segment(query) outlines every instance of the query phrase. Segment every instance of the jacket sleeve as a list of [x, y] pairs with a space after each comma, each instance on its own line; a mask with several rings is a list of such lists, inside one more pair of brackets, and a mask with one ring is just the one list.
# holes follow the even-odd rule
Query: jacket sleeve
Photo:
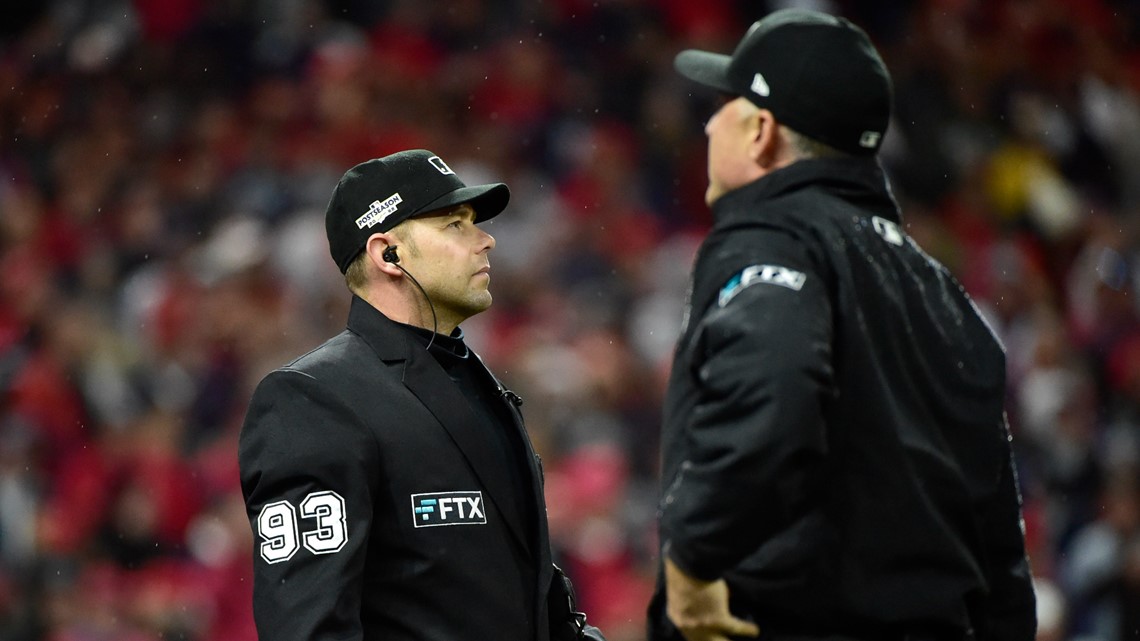
[[989, 591], [981, 612], [980, 639], [1000, 639], [1014, 641], [1032, 641], [1036, 635], [1036, 609], [1032, 577], [1024, 541], [1024, 525], [1017, 477], [1011, 454], [1007, 456], [995, 498], [981, 510], [983, 534], [985, 538]]
[[291, 370], [277, 370], [265, 378], [254, 393], [240, 436], [239, 455], [242, 488], [254, 537], [254, 616], [260, 638], [277, 641], [358, 640], [362, 638], [360, 615], [363, 570], [372, 516], [372, 497], [378, 486], [378, 459], [376, 442], [351, 409], [309, 374]]
[[607, 641], [600, 629], [587, 623], [586, 614], [578, 609], [573, 583], [557, 565], [553, 565], [553, 572], [551, 584], [548, 594], [548, 606], [551, 641]]
[[715, 579], [756, 549], [757, 542], [797, 520], [814, 485], [819, 482], [818, 467], [827, 447], [822, 403], [833, 388], [831, 359], [832, 315], [826, 287], [819, 276], [783, 260], [782, 272], [763, 264], [748, 266], [725, 285], [718, 302], [714, 302], [697, 327], [690, 375], [698, 391], [695, 409], [685, 422], [687, 453], [662, 502], [660, 515], [666, 554], [685, 572], [705, 580]]

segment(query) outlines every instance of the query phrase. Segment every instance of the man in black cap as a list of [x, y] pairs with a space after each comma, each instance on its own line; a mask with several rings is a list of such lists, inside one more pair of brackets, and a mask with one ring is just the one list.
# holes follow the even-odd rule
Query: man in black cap
[[743, 637], [893, 641], [1032, 640], [1035, 633], [1035, 607], [1003, 404], [1005, 352], [958, 283], [908, 236], [876, 155], [888, 126], [892, 88], [887, 70], [865, 33], [842, 18], [801, 10], [782, 10], [752, 25], [731, 56], [687, 50], [675, 58], [680, 74], [723, 93], [724, 103], [707, 123], [709, 190], [714, 225], [696, 257], [689, 304], [675, 356], [665, 408], [660, 516], [661, 576], [649, 613], [650, 640], [706, 641]]
[[441, 641], [503, 639], [547, 641], [603, 638], [574, 608], [570, 584], [551, 561], [540, 463], [523, 428], [519, 397], [499, 383], [465, 344], [459, 323], [491, 306], [489, 254], [496, 240], [476, 225], [501, 213], [510, 196], [505, 184], [466, 186], [440, 157], [426, 150], [411, 150], [356, 165], [340, 179], [326, 211], [326, 229], [331, 253], [353, 295], [346, 331], [264, 378], [254, 393], [241, 434], [239, 453], [242, 487], [255, 540], [254, 614], [260, 638], [274, 641], [363, 640]]

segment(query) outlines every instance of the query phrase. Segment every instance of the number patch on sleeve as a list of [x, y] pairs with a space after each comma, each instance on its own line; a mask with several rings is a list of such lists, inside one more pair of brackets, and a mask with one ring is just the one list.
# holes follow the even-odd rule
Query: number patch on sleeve
[[306, 529], [303, 536], [300, 532], [297, 511], [288, 501], [279, 501], [265, 505], [257, 518], [257, 529], [262, 541], [259, 547], [261, 557], [268, 563], [272, 564], [291, 559], [301, 546], [313, 554], [330, 554], [340, 551], [347, 542], [348, 536], [344, 500], [338, 493], [330, 491], [309, 493], [299, 505], [301, 519], [315, 521], [315, 527]]

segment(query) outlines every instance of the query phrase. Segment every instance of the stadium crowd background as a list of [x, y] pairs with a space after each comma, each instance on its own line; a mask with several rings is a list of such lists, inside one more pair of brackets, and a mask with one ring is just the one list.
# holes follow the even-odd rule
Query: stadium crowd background
[[1008, 350], [1009, 406], [1041, 613], [1041, 639], [1134, 639], [1140, 625], [1140, 4], [1134, 0], [917, 0], [886, 2], [702, 0], [55, 0], [5, 4], [0, 22], [0, 641], [244, 641], [254, 639], [249, 602], [252, 541], [237, 484], [236, 437], [251, 387], [264, 373], [342, 329], [349, 297], [327, 253], [321, 216], [335, 180], [352, 164], [408, 147], [439, 152], [468, 183], [505, 180], [514, 192], [507, 214], [492, 222], [495, 306], [464, 325], [470, 342], [523, 398], [530, 432], [545, 460], [552, 535], [591, 620], [614, 641], [639, 640], [652, 579], [659, 407], [693, 253], [710, 220], [703, 204], [705, 143], [701, 127], [714, 105], [672, 72], [672, 57], [685, 46], [729, 51], [750, 22], [778, 6], [810, 6], [848, 15], [871, 33], [895, 76], [896, 112], [883, 154], [911, 235], [958, 276], [1002, 337]]

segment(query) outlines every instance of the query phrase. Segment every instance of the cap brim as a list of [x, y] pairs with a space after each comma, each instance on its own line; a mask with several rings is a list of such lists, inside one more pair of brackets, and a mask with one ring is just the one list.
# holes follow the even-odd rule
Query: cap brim
[[456, 205], [467, 203], [471, 204], [476, 213], [476, 222], [482, 222], [495, 217], [505, 209], [510, 200], [510, 191], [506, 184], [502, 183], [470, 186], [457, 189], [427, 204], [413, 215], [414, 216], [452, 207]]
[[727, 72], [731, 57], [727, 55], [691, 49], [680, 52], [675, 58], [674, 67], [682, 75], [699, 83], [727, 93], [736, 93], [729, 81]]

